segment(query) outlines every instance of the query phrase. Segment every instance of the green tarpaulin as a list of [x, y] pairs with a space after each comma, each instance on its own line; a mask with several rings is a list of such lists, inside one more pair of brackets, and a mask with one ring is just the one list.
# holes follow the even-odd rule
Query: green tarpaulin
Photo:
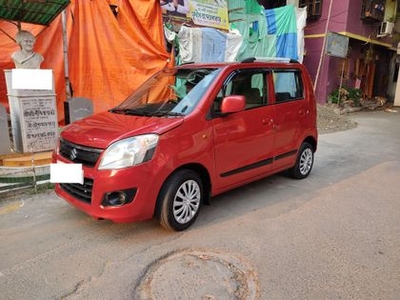
[[47, 26], [53, 21], [55, 17], [59, 14], [67, 7], [71, 0], [0, 0], [0, 19], [12, 21], [29, 23], [43, 25]]

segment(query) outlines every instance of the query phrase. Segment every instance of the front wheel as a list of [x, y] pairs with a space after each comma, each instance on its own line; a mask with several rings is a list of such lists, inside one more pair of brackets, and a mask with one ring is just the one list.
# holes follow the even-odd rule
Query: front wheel
[[157, 213], [160, 223], [163, 227], [177, 231], [181, 231], [186, 229], [193, 224], [197, 217], [203, 200], [203, 195], [204, 195], [202, 182], [198, 174], [190, 170], [184, 169], [176, 171], [164, 184], [157, 199]]
[[301, 146], [296, 160], [296, 164], [290, 170], [290, 174], [293, 178], [298, 179], [302, 179], [307, 177], [310, 173], [313, 166], [314, 158], [314, 150], [312, 146], [308, 142], [304, 142]]

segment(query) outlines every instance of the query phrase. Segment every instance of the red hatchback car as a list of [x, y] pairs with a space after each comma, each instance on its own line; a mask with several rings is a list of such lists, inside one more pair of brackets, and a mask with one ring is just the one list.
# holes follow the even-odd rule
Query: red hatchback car
[[294, 178], [302, 179], [309, 175], [313, 166], [315, 152], [317, 148], [316, 104], [310, 77], [304, 65], [284, 59], [276, 61], [252, 58], [241, 62], [232, 63], [190, 64], [160, 71], [148, 80], [121, 104], [110, 110], [75, 122], [65, 127], [61, 133], [58, 145], [53, 154], [53, 164], [73, 164], [82, 170], [82, 178], [76, 181], [56, 183], [55, 192], [71, 204], [95, 218], [123, 222], [140, 221], [156, 217], [164, 227], [178, 231], [188, 228], [197, 218], [202, 204], [207, 202], [213, 196], [284, 170], [289, 170]]

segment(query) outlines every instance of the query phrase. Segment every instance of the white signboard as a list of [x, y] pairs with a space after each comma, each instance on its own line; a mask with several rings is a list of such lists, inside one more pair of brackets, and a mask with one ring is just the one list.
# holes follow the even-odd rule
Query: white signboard
[[12, 89], [33, 90], [46, 90], [53, 91], [53, 75], [52, 70], [46, 69], [12, 69]]
[[348, 50], [349, 38], [345, 36], [333, 32], [329, 32], [327, 36], [327, 40], [325, 53], [328, 55], [342, 58], [346, 58], [347, 56]]
[[84, 180], [82, 164], [71, 164], [57, 163], [54, 163], [50, 164], [50, 182], [53, 183], [78, 183], [83, 184]]

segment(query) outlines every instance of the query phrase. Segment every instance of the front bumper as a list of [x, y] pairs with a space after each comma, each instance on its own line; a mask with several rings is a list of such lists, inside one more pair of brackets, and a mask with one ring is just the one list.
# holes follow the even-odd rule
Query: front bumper
[[[141, 165], [119, 170], [98, 170], [95, 168], [83, 167], [84, 175], [84, 184], [55, 184], [55, 190], [56, 194], [80, 210], [97, 219], [107, 219], [116, 222], [133, 222], [151, 219], [153, 216], [158, 193], [165, 178], [157, 166], [160, 166], [160, 161], [152, 160]], [[104, 200], [105, 196], [122, 191], [128, 195], [132, 199], [126, 199], [126, 204], [122, 205], [105, 205]], [[63, 163], [69, 163], [61, 157], [57, 157], [53, 154], [53, 161], [59, 161]]]

